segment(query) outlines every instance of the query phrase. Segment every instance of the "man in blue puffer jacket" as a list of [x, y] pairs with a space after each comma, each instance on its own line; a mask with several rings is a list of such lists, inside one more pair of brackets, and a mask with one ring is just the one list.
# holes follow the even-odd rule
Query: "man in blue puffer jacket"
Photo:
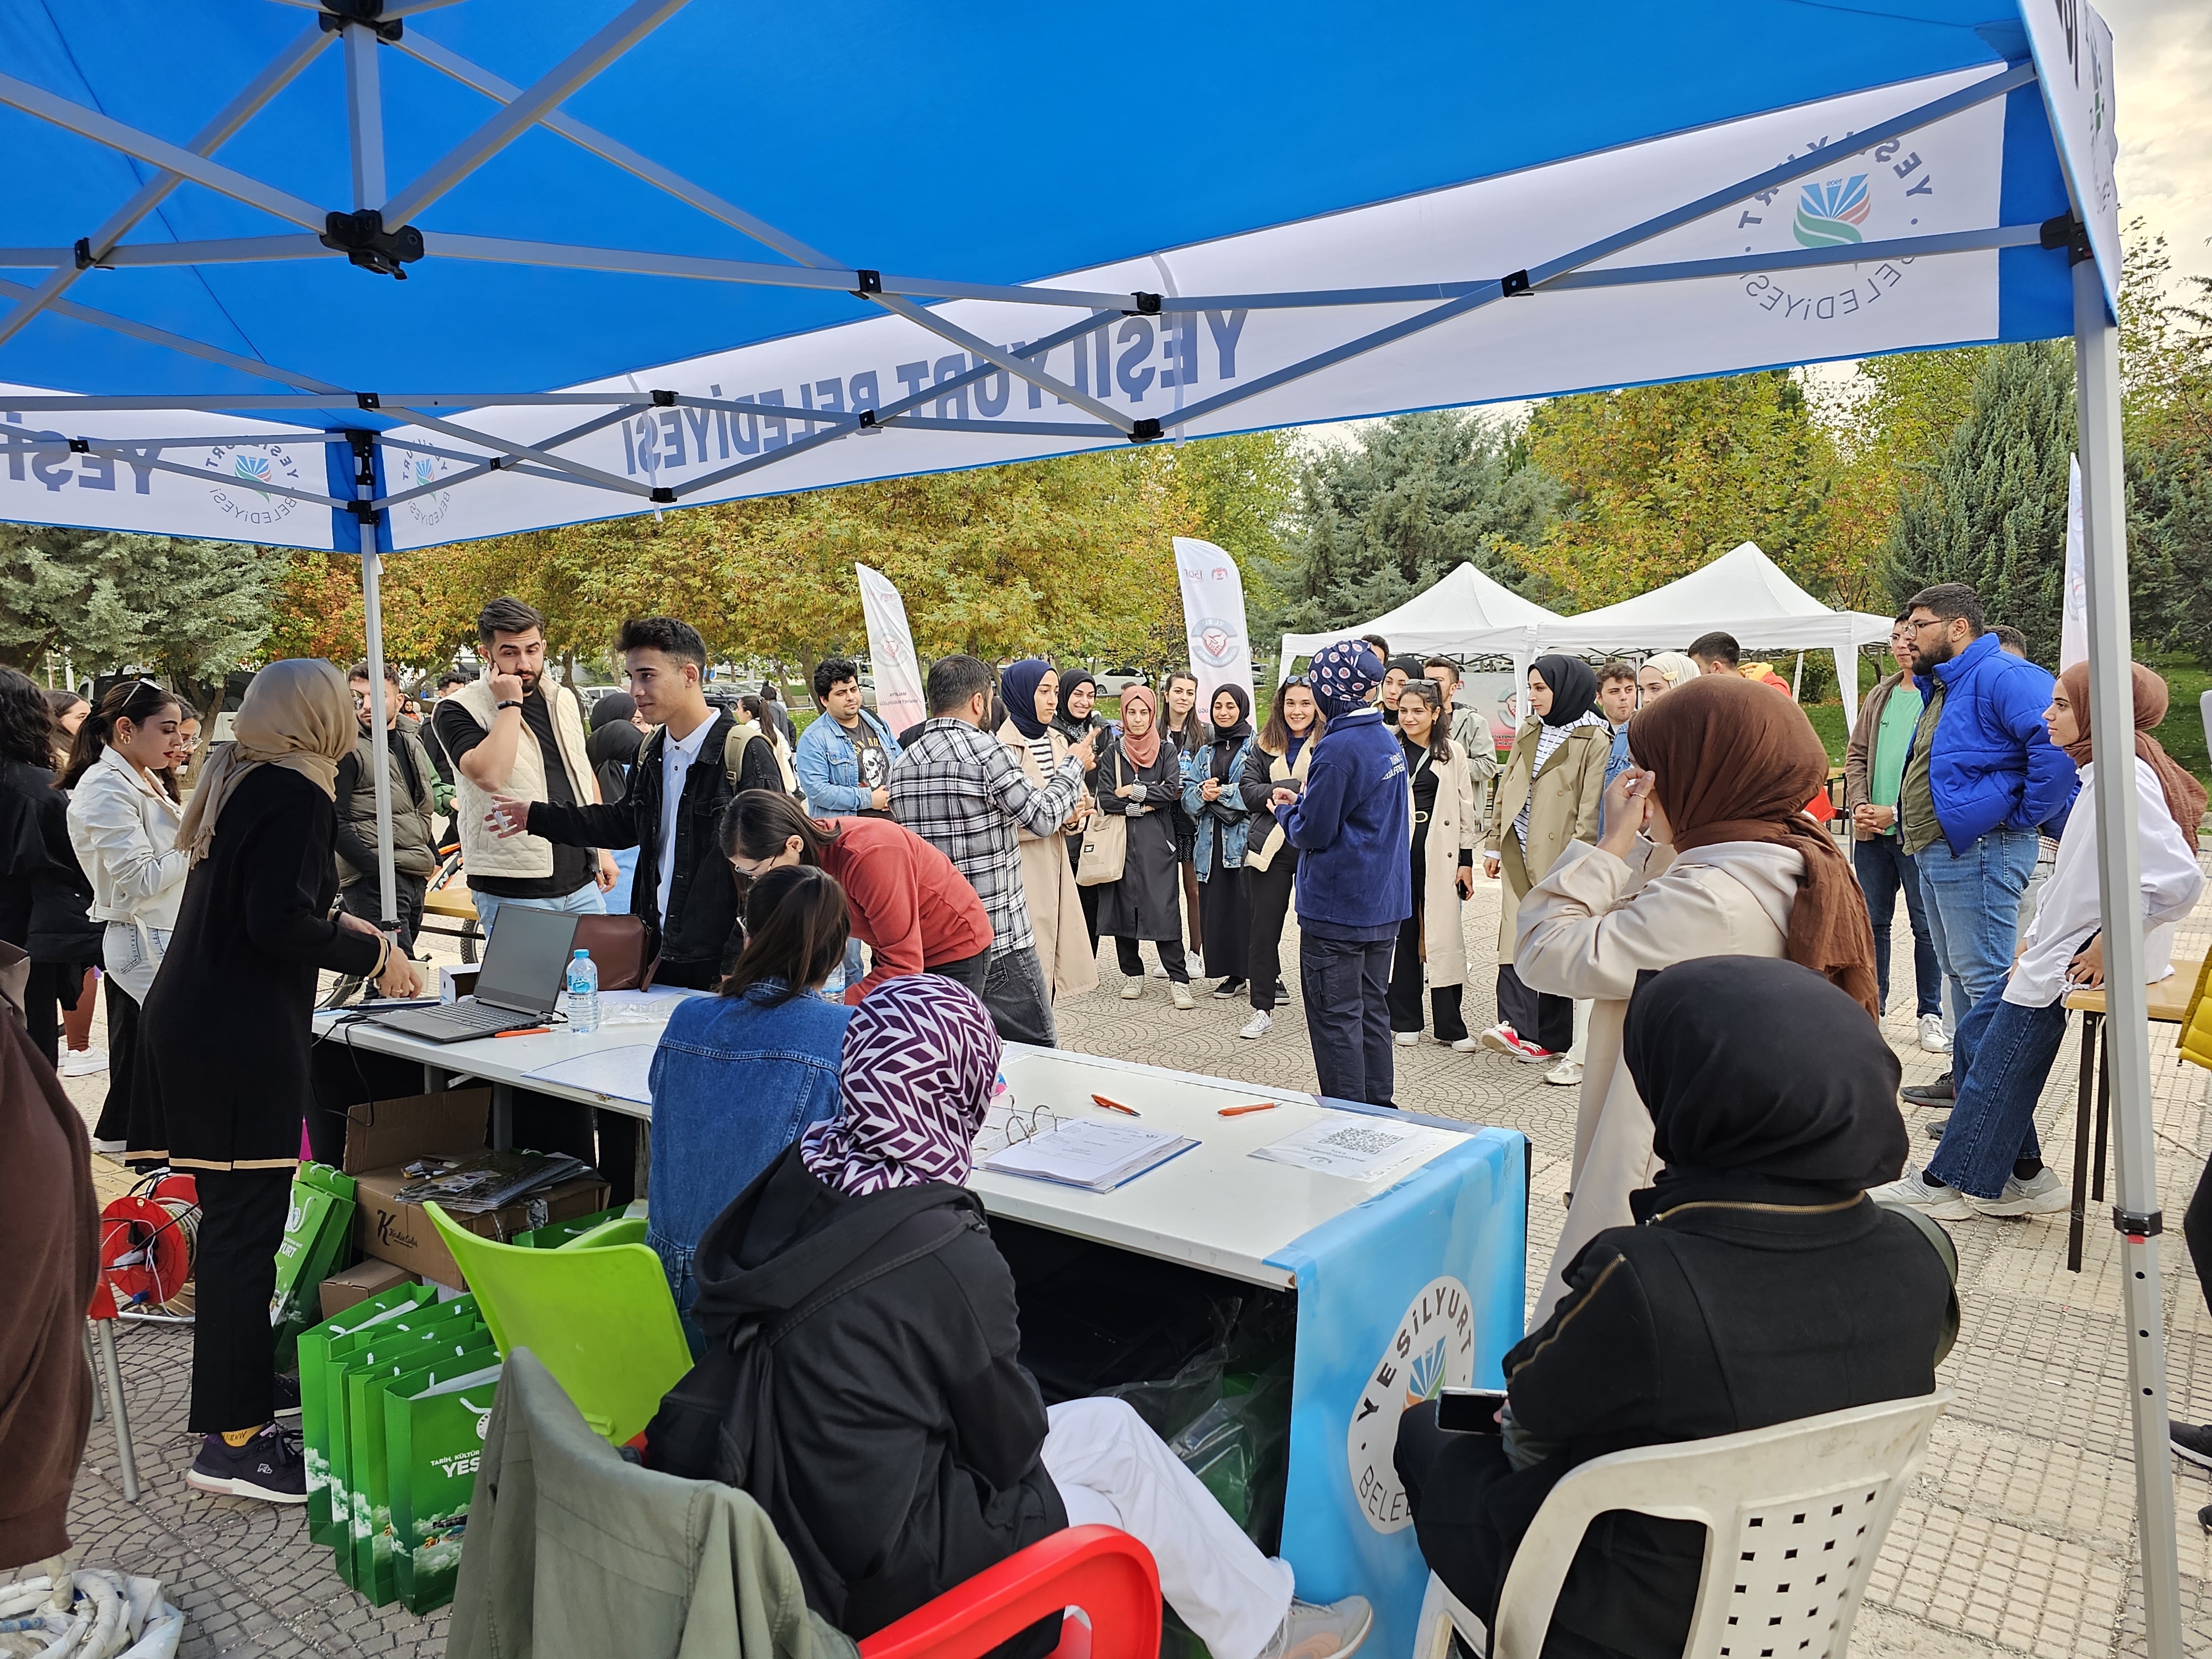
[[[1914, 670], [1928, 696], [1908, 757], [1898, 806], [1904, 850], [1915, 860], [1938, 962], [1949, 984], [1954, 1022], [2007, 974], [2016, 945], [2019, 906], [2036, 863], [2039, 832], [2057, 833], [2079, 785], [2073, 760], [2051, 744], [2042, 718], [2054, 684], [2046, 670], [2002, 651], [1972, 588], [1950, 582], [1926, 588], [1911, 599], [1905, 626], [1911, 629]], [[1944, 1105], [1972, 1060], [1963, 1046], [1954, 1046], [1952, 1071], [1935, 1085], [1905, 1092], [1916, 1104]]]
[[1394, 1064], [1386, 996], [1398, 927], [1413, 913], [1410, 860], [1411, 809], [1403, 748], [1370, 701], [1382, 683], [1384, 665], [1366, 643], [1352, 641], [1322, 647], [1313, 658], [1307, 677], [1328, 726], [1314, 750], [1303, 792], [1279, 786], [1273, 793], [1273, 810], [1289, 842], [1300, 850], [1295, 901], [1301, 933], [1301, 988], [1321, 1095], [1393, 1107]]

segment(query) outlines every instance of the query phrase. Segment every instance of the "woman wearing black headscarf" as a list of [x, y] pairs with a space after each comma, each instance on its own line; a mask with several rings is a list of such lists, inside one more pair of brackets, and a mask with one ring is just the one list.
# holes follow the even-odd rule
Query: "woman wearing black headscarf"
[[[1503, 1362], [1508, 1395], [1499, 1437], [1439, 1431], [1431, 1402], [1409, 1409], [1401, 1419], [1395, 1456], [1425, 1557], [1455, 1595], [1488, 1623], [1518, 1543], [1553, 1486], [1577, 1465], [1619, 1449], [1711, 1437], [1934, 1390], [1934, 1370], [1957, 1331], [1953, 1267], [1939, 1229], [1874, 1203], [1864, 1191], [1899, 1170], [1908, 1142], [1895, 1101], [1899, 1063], [1862, 1006], [1824, 975], [1793, 963], [1709, 957], [1664, 969], [1637, 990], [1625, 1028], [1627, 1063], [1651, 1115], [1664, 1170], [1634, 1200], [1639, 1224], [1601, 1232], [1569, 1267], [1570, 1295]], [[1621, 1510], [1601, 1515], [1586, 1531], [1556, 1603], [1544, 1651], [1588, 1659], [1673, 1659], [1686, 1643], [1706, 1543], [1704, 1526]]]
[[1529, 717], [1522, 725], [1503, 771], [1485, 860], [1485, 875], [1502, 880], [1497, 1000], [1499, 1024], [1480, 1034], [1482, 1046], [1527, 1062], [1550, 1065], [1571, 1047], [1574, 1039], [1573, 1000], [1534, 993], [1522, 981], [1514, 968], [1519, 902], [1573, 841], [1595, 842], [1611, 740], [1609, 725], [1595, 708], [1599, 682], [1589, 665], [1564, 655], [1547, 655], [1533, 663], [1526, 682]]
[[635, 722], [635, 702], [626, 691], [605, 692], [592, 707], [586, 755], [599, 781], [603, 803], [611, 805], [622, 799], [627, 792], [629, 775], [645, 736]]
[[1212, 994], [1224, 999], [1236, 995], [1247, 984], [1250, 911], [1244, 870], [1249, 810], [1239, 785], [1254, 740], [1249, 696], [1240, 684], [1226, 684], [1217, 689], [1209, 712], [1208, 740], [1191, 750], [1184, 765], [1183, 811], [1195, 827], [1194, 860], [1200, 895], [1200, 935], [1216, 939], [1207, 966], [1222, 978]]
[[[1059, 709], [1049, 723], [1070, 747], [1112, 724], [1095, 709], [1098, 688], [1091, 671], [1072, 667], [1059, 678]], [[1080, 903], [1084, 914], [1091, 955], [1096, 957], [1100, 931], [1098, 918], [1101, 888], [1096, 885], [1079, 888]], [[1082, 838], [1079, 834], [1068, 838], [1067, 853], [1072, 870], [1079, 865]], [[1085, 769], [1095, 778], [1095, 758]], [[1094, 752], [1111, 745], [1095, 744]]]

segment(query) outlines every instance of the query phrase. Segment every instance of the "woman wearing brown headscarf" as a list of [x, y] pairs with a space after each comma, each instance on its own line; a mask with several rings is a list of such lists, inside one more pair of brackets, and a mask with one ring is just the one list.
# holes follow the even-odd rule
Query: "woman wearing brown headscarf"
[[352, 750], [359, 731], [343, 676], [326, 660], [283, 659], [257, 673], [235, 717], [234, 740], [211, 750], [177, 836], [193, 860], [171, 943], [143, 1007], [141, 1101], [132, 1120], [161, 1126], [168, 1163], [196, 1177], [200, 1206], [192, 1389], [188, 1427], [205, 1437], [187, 1481], [203, 1492], [283, 1503], [305, 1502], [304, 1473], [296, 1451], [272, 1422], [277, 1406], [270, 1304], [309, 1085], [310, 1021], [319, 969], [375, 979], [385, 995], [416, 994], [420, 974], [370, 923], [331, 911], [336, 895], [334, 781], [338, 761]]
[[1194, 1006], [1189, 987], [1189, 967], [1182, 947], [1176, 817], [1185, 784], [1178, 751], [1162, 738], [1159, 698], [1148, 686], [1131, 685], [1122, 692], [1119, 743], [1102, 748], [1092, 782], [1098, 812], [1125, 818], [1126, 851], [1121, 878], [1098, 887], [1098, 933], [1113, 938], [1124, 983], [1121, 995], [1132, 1001], [1143, 996], [1145, 970], [1139, 941], [1153, 940], [1168, 975], [1172, 1000], [1179, 1010]]
[[1606, 832], [1595, 847], [1576, 844], [1522, 900], [1515, 963], [1525, 983], [1547, 994], [1593, 1000], [1567, 1218], [1537, 1309], [1539, 1320], [1565, 1291], [1564, 1268], [1598, 1231], [1630, 1224], [1629, 1194], [1647, 1184], [1653, 1167], [1651, 1119], [1620, 1059], [1625, 1009], [1639, 973], [1707, 956], [1747, 956], [1791, 960], [1825, 975], [1875, 1017], [1874, 942], [1862, 895], [1845, 858], [1800, 809], [1826, 775], [1826, 753], [1800, 708], [1750, 681], [1709, 675], [1686, 684], [1632, 717], [1628, 734], [1634, 763], [1607, 792]]

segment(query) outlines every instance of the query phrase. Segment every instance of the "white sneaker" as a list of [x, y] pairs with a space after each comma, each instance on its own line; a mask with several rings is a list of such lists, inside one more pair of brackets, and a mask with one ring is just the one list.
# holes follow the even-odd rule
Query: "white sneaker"
[[1952, 1048], [1952, 1041], [1945, 1030], [1941, 1014], [1927, 1014], [1920, 1017], [1918, 1023], [1918, 1042], [1921, 1048], [1930, 1053], [1949, 1053]]
[[1237, 1034], [1243, 1039], [1255, 1040], [1269, 1032], [1273, 1025], [1272, 1014], [1267, 1011], [1255, 1011], [1251, 1018]]
[[105, 1139], [94, 1138], [90, 1140], [90, 1149], [96, 1153], [118, 1157], [127, 1150], [127, 1141], [124, 1139]]
[[1188, 974], [1194, 980], [1205, 978], [1206, 975], [1201, 952], [1194, 949], [1187, 952], [1186, 960]]
[[1395, 1034], [1395, 1041], [1400, 1046], [1415, 1046], [1419, 1042], [1420, 1034], [1417, 1031], [1401, 1031]]
[[1547, 1084], [1562, 1086], [1577, 1085], [1583, 1081], [1583, 1064], [1570, 1058], [1562, 1060], [1545, 1073], [1544, 1080]]
[[1141, 979], [1130, 979], [1124, 983], [1120, 994], [1122, 1000], [1139, 1000], [1143, 994], [1143, 982]]
[[1471, 1035], [1452, 1042], [1449, 1046], [1455, 1051], [1464, 1053], [1474, 1052], [1482, 1046], [1480, 1036], [1475, 1035]]
[[1163, 965], [1155, 965], [1150, 971], [1151, 977], [1164, 980], [1169, 976], [1166, 968]]
[[1191, 1010], [1196, 1006], [1188, 984], [1177, 982], [1171, 984], [1170, 990], [1173, 1005], [1177, 1010]]
[[1920, 1166], [1908, 1164], [1901, 1179], [1871, 1188], [1868, 1195], [1877, 1202], [1903, 1204], [1921, 1209], [1932, 1218], [1942, 1220], [1966, 1220], [1976, 1215], [1973, 1201], [1954, 1188], [1925, 1183]]
[[2057, 1213], [2071, 1210], [2072, 1198], [2070, 1188], [2048, 1165], [2029, 1181], [2022, 1183], [2017, 1177], [2008, 1176], [2001, 1194], [1996, 1199], [1969, 1199], [1975, 1210], [1983, 1215], [2002, 1217]]
[[1365, 1599], [1354, 1595], [1327, 1607], [1293, 1599], [1281, 1626], [1260, 1652], [1259, 1659], [1345, 1659], [1361, 1646], [1372, 1626], [1372, 1609]]
[[109, 1068], [109, 1057], [105, 1048], [89, 1048], [83, 1050], [65, 1050], [58, 1068], [58, 1074], [64, 1077], [88, 1076], [106, 1072]]

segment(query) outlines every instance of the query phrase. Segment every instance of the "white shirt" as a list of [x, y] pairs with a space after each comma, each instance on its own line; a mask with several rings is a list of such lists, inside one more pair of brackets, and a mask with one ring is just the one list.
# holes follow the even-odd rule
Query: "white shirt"
[[672, 878], [678, 826], [681, 819], [680, 803], [688, 773], [715, 721], [711, 709], [686, 738], [678, 741], [664, 726], [662, 760], [663, 787], [659, 834], [657, 908], [665, 927]]
[[[2061, 838], [2051, 875], [2040, 892], [2035, 919], [2002, 994], [2005, 1000], [2021, 1006], [2046, 1007], [2067, 993], [2066, 973], [2074, 956], [2103, 926], [2094, 787], [2094, 762], [2081, 769], [2081, 787]], [[2168, 810], [2158, 776], [2148, 763], [2131, 754], [2137, 793], [2140, 890], [2144, 908], [2146, 983], [2156, 983], [2171, 975], [2173, 925], [2192, 910], [2204, 883], [2194, 851], [2183, 836]]]

